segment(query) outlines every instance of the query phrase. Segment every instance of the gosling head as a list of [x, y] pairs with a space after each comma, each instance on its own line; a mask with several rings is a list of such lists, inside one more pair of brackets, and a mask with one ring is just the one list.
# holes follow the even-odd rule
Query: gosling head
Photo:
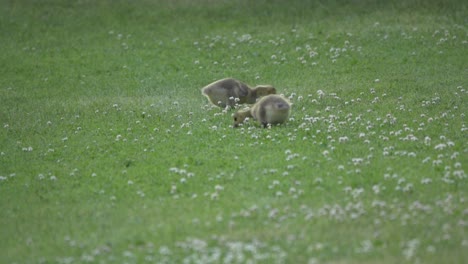
[[276, 94], [276, 90], [273, 86], [269, 85], [259, 85], [255, 87], [255, 89], [257, 97], [262, 97], [271, 94]]
[[252, 115], [250, 109], [247, 108], [247, 109], [240, 110], [233, 114], [233, 119], [234, 123], [233, 124], [233, 128], [239, 127], [239, 125], [243, 124], [245, 120], [251, 117], [252, 117]]

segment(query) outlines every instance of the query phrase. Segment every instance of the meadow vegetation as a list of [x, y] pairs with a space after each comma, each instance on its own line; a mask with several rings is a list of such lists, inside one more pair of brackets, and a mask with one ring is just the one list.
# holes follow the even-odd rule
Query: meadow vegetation
[[[0, 204], [0, 263], [464, 263], [468, 261], [468, 125], [466, 121], [468, 92], [467, 9], [466, 1], [375, 1], [183, 0], [135, 1], [26, 1], [0, 0]], [[253, 121], [233, 130], [231, 112], [212, 106], [200, 92], [200, 88], [223, 77], [234, 77], [251, 85], [270, 84], [292, 101], [291, 117], [286, 124], [264, 129]]]

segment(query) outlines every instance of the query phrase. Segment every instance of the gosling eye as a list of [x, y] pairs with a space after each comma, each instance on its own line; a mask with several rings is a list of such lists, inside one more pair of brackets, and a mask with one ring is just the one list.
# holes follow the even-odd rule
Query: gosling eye
[[234, 121], [237, 121], [237, 117], [234, 117]]

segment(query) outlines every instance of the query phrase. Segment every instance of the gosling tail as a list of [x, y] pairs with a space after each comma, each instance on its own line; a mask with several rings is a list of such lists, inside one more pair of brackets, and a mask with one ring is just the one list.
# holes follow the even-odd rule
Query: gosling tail
[[288, 109], [290, 108], [289, 104], [283, 102], [279, 102], [276, 104], [276, 108], [279, 109]]

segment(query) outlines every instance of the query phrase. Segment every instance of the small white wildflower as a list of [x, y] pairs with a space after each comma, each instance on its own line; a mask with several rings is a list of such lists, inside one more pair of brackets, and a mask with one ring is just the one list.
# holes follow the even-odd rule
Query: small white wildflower
[[357, 165], [363, 163], [363, 160], [365, 159], [359, 158], [352, 158], [352, 161], [354, 165]]
[[434, 149], [437, 150], [441, 150], [446, 148], [447, 146], [447, 145], [443, 143], [439, 143], [441, 144], [436, 145]]
[[378, 185], [373, 185], [372, 189], [376, 195], [377, 194], [380, 193], [380, 186]]
[[435, 253], [436, 249], [434, 246], [430, 245], [426, 248], [426, 251], [430, 253]]
[[428, 178], [424, 178], [421, 180], [421, 184], [425, 184], [426, 185], [431, 183], [432, 181], [432, 179]]
[[171, 250], [166, 246], [161, 246], [159, 249], [159, 254], [162, 255], [171, 255]]
[[408, 192], [413, 190], [413, 184], [409, 183], [403, 188], [404, 193], [405, 192]]
[[461, 179], [463, 179], [467, 177], [464, 171], [465, 170], [457, 170], [453, 172], [453, 175], [458, 178]]
[[268, 215], [269, 218], [274, 218], [276, 217], [278, 213], [278, 209], [275, 209], [275, 208], [271, 210]]
[[344, 143], [350, 140], [349, 139], [347, 136], [342, 136], [344, 137], [339, 137], [339, 141], [340, 143]]

